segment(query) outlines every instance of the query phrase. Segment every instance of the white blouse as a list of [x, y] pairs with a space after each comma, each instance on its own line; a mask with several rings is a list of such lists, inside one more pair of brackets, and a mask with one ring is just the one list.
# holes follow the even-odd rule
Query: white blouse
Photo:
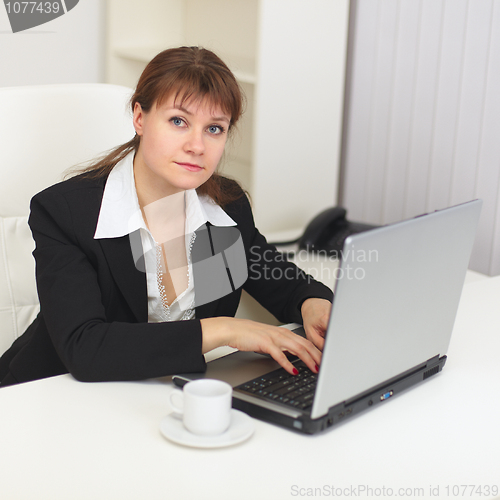
[[[148, 299], [148, 322], [174, 321], [194, 318], [195, 291], [192, 278], [191, 249], [196, 237], [195, 231], [208, 222], [216, 226], [232, 226], [236, 225], [232, 218], [208, 196], [199, 196], [194, 189], [185, 191], [185, 209], [186, 213], [185, 234], [186, 255], [188, 260], [188, 286], [182, 293], [178, 294], [173, 303], [167, 305], [164, 289], [161, 284], [160, 271], [161, 246], [154, 239], [144, 221], [140, 208], [134, 181], [133, 168], [134, 151], [115, 166], [108, 177], [105, 187], [94, 239], [115, 238], [125, 236], [139, 230], [142, 244], [142, 254], [145, 264]], [[135, 254], [133, 259], [137, 262], [139, 256]]]

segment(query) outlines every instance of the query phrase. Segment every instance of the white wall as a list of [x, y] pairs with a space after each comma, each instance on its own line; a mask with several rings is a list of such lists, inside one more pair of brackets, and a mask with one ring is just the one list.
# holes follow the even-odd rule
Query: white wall
[[4, 5], [0, 5], [0, 87], [13, 86], [64, 83], [98, 83], [103, 81], [104, 47], [104, 0], [80, 0], [78, 4], [64, 15], [49, 22], [25, 31], [16, 33], [12, 32]]
[[471, 263], [471, 269], [488, 274], [500, 274], [500, 0], [353, 0], [355, 7], [353, 39], [351, 45], [349, 94], [344, 142], [344, 180], [342, 202], [348, 208], [350, 219], [378, 223], [387, 223], [477, 198], [485, 200]]
[[255, 132], [254, 161], [258, 168], [254, 169], [252, 199], [256, 224], [262, 231], [269, 232], [304, 227], [318, 212], [335, 205], [337, 200], [341, 137], [349, 4], [346, 0], [317, 0], [312, 1], [294, 0], [261, 2], [260, 42], [257, 72], [260, 76], [255, 99]]

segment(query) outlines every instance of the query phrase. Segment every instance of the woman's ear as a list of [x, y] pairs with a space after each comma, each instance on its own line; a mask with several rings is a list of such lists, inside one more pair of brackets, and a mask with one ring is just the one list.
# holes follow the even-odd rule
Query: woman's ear
[[141, 106], [137, 101], [134, 106], [133, 115], [133, 125], [137, 135], [142, 137], [143, 133], [143, 128], [144, 112]]

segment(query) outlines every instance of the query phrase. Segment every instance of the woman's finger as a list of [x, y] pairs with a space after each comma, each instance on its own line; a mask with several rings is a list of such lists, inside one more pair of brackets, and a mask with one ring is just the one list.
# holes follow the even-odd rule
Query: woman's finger
[[276, 345], [271, 345], [267, 353], [267, 354], [271, 355], [273, 359], [277, 362], [289, 373], [293, 375], [298, 375], [298, 370], [294, 366], [289, 360], [282, 350], [280, 350]]
[[300, 358], [308, 367], [312, 372], [317, 373], [319, 365], [321, 361], [321, 353], [312, 342], [287, 330], [286, 333], [282, 332], [281, 337], [278, 337], [281, 349], [281, 350], [285, 349], [292, 354]]
[[320, 350], [323, 351], [324, 347], [324, 343], [325, 341], [324, 337], [317, 332], [315, 328], [311, 327], [309, 328], [305, 327], [306, 333], [307, 338]]

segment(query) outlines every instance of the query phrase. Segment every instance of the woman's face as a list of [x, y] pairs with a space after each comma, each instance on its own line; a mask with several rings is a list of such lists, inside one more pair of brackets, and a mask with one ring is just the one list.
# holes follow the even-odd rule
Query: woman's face
[[226, 114], [218, 107], [211, 106], [207, 101], [189, 100], [180, 105], [176, 103], [173, 96], [166, 100], [158, 108], [155, 104], [148, 113], [144, 112], [139, 104], [135, 104], [133, 121], [135, 130], [142, 139], [134, 160], [134, 175], [138, 192], [146, 193], [149, 201], [189, 189], [195, 189], [207, 181], [214, 172], [224, 151], [231, 117]]

